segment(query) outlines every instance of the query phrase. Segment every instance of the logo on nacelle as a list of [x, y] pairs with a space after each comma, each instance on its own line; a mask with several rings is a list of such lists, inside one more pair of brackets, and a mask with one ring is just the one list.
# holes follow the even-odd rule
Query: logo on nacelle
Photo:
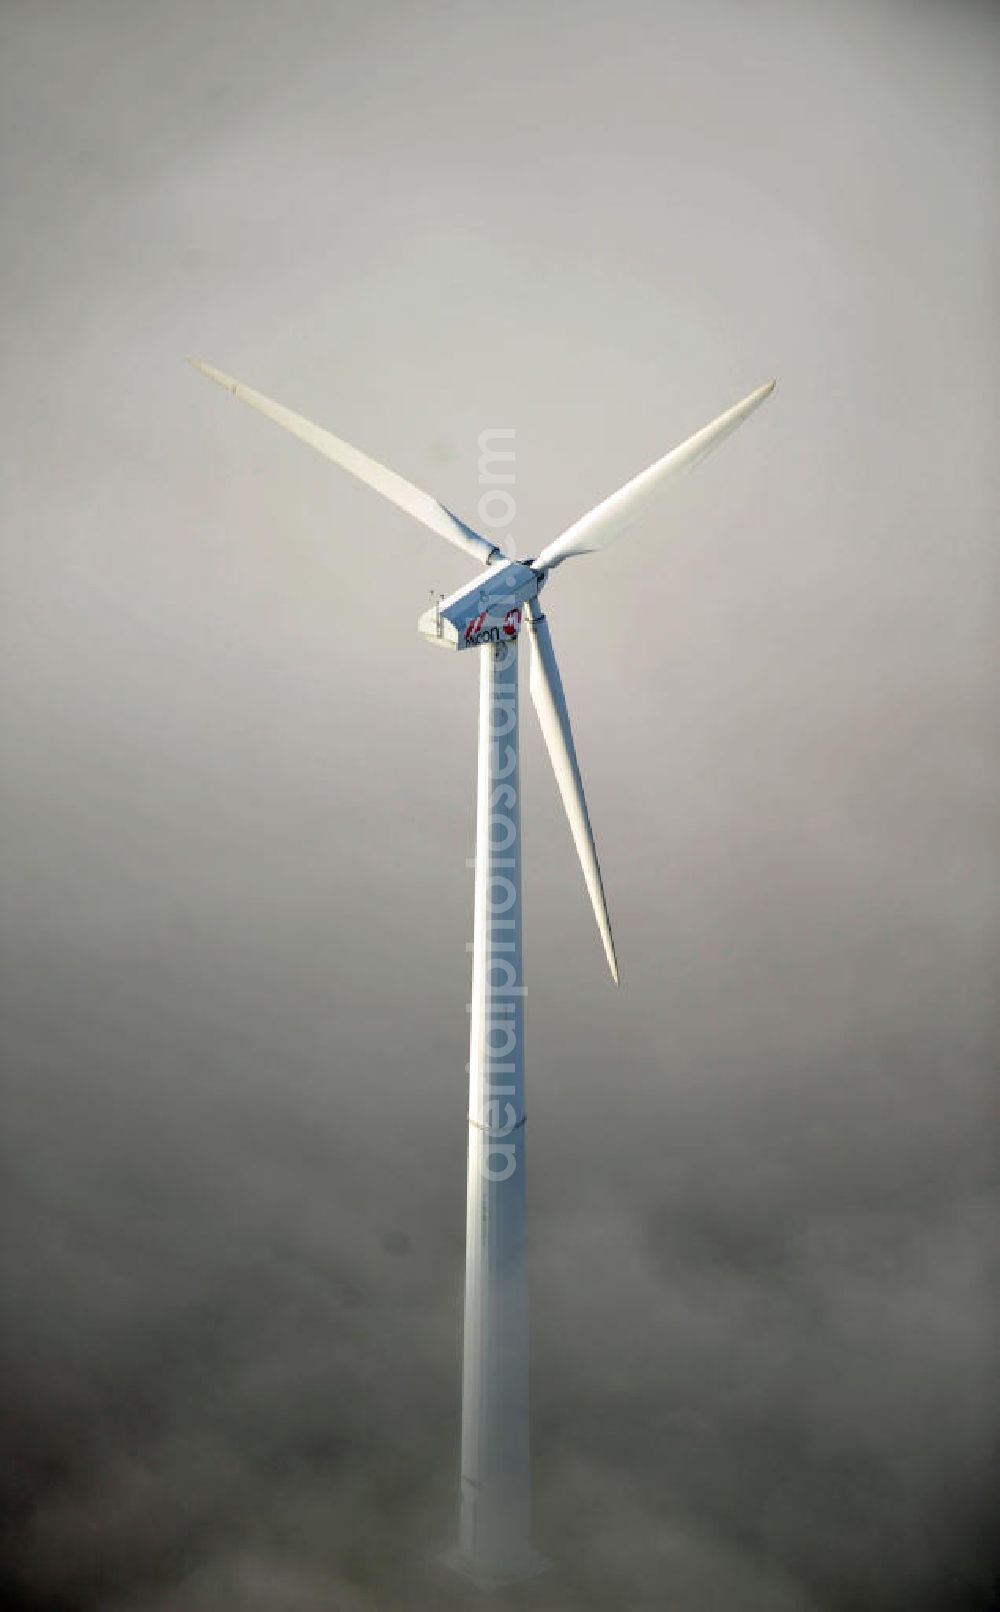
[[521, 626], [522, 615], [521, 609], [515, 606], [507, 610], [501, 623], [496, 621], [486, 625], [491, 612], [485, 610], [470, 619], [466, 625], [463, 637], [463, 647], [475, 647], [488, 643], [499, 643], [515, 639]]
[[469, 645], [480, 642], [481, 631], [486, 620], [487, 612], [483, 611], [469, 621], [465, 628], [464, 639], [465, 644]]

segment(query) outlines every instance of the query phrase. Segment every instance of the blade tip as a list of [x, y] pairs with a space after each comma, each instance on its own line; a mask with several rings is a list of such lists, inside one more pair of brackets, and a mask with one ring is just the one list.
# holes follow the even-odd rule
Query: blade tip
[[189, 355], [185, 355], [185, 361], [193, 368], [235, 395], [238, 384], [235, 379], [207, 362]]

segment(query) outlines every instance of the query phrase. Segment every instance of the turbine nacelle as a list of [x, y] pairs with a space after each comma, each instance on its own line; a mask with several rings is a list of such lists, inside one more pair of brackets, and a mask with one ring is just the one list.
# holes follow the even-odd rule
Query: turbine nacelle
[[427, 640], [452, 650], [474, 648], [490, 643], [511, 642], [518, 637], [527, 604], [536, 597], [545, 579], [545, 573], [538, 574], [528, 563], [502, 559], [488, 567], [470, 583], [425, 611], [418, 619], [418, 629]]

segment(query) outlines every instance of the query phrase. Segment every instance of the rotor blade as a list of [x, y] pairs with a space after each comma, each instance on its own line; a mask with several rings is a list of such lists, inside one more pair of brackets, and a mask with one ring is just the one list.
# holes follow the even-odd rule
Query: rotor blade
[[669, 480], [692, 467], [734, 431], [772, 392], [776, 383], [772, 379], [643, 471], [573, 524], [542, 551], [532, 563], [535, 570], [550, 569], [569, 557], [602, 549], [611, 543], [652, 503]]
[[500, 552], [496, 546], [470, 528], [434, 498], [330, 432], [236, 380], [213, 366], [193, 358], [188, 358], [193, 367], [324, 455], [426, 526], [484, 564]]
[[620, 978], [600, 870], [561, 679], [546, 618], [542, 613], [537, 598], [527, 604], [529, 637], [531, 644], [530, 690], [566, 812], [614, 982], [618, 986]]

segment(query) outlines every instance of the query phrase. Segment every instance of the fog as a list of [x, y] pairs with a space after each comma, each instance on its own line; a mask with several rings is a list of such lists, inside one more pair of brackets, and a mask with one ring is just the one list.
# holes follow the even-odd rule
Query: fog
[[780, 382], [767, 406], [611, 551], [563, 566], [546, 590], [624, 972], [614, 992], [532, 712], [523, 718], [533, 1395], [537, 1538], [557, 1569], [494, 1605], [594, 1612], [971, 1612], [993, 1605], [988, 1470], [995, 1439], [997, 807], [997, 10], [960, 3], [380, 4], [10, 0], [0, 8], [3, 638], [0, 650], [4, 1080], [4, 1363], [7, 1604], [37, 1612], [419, 1612], [480, 1604], [434, 1565], [456, 1526], [476, 692], [475, 657], [433, 654], [415, 632], [430, 591], [459, 587], [469, 562], [184, 366], [194, 352], [327, 425], [477, 522], [479, 432], [516, 430], [515, 548], [530, 555], [590, 505], [771, 374]]

